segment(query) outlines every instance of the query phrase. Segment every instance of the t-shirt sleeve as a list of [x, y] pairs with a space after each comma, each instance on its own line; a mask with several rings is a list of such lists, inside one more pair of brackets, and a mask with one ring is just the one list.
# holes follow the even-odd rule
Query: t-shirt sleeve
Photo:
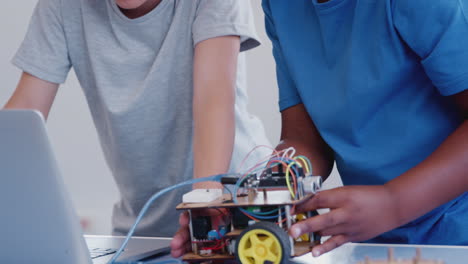
[[444, 0], [393, 0], [393, 11], [394, 23], [396, 28], [403, 39], [414, 52], [421, 58], [421, 62], [427, 74], [442, 95], [449, 96], [468, 89], [468, 0], [454, 0], [450, 1]]
[[30, 22], [25, 38], [16, 54], [12, 60], [13, 64], [26, 72], [43, 80], [55, 83], [64, 83], [71, 67], [63, 25], [63, 20], [61, 10], [61, 0], [39, 0], [37, 4]]
[[272, 42], [273, 48], [273, 54], [275, 59], [276, 65], [276, 70], [277, 80], [279, 91], [279, 105], [280, 111], [284, 110], [295, 105], [302, 103], [302, 101], [298, 92], [295, 84], [290, 74], [287, 64], [286, 60], [284, 58], [282, 50], [281, 45], [276, 32], [273, 18], [271, 12], [269, 2], [268, 0], [263, 0], [262, 4], [265, 15], [265, 21], [266, 31], [268, 36]]
[[240, 36], [241, 42], [241, 51], [245, 51], [256, 47], [260, 45], [255, 28], [252, 12], [250, 4], [250, 0], [200, 0], [197, 9], [195, 20], [192, 28], [194, 44], [195, 45], [202, 41], [212, 38], [231, 35]]

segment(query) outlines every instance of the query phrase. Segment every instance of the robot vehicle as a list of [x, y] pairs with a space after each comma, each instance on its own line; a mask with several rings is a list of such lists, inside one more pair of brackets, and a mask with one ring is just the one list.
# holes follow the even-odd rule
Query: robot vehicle
[[197, 263], [216, 262], [227, 263], [231, 261], [246, 264], [272, 264], [287, 263], [291, 257], [303, 255], [311, 251], [311, 247], [319, 243], [321, 238], [316, 234], [311, 233], [294, 240], [286, 233], [293, 223], [318, 215], [316, 211], [298, 215], [291, 215], [290, 211], [293, 206], [311, 197], [321, 189], [323, 179], [319, 176], [312, 176], [307, 167], [307, 173], [299, 162], [280, 163], [272, 168], [268, 168], [258, 173], [245, 174], [241, 177], [235, 176], [224, 176], [221, 182], [227, 189], [234, 187], [233, 192], [223, 194], [221, 190], [195, 190], [184, 195], [183, 203], [177, 206], [177, 210], [188, 211], [191, 243], [191, 251], [183, 256], [183, 260], [190, 263]]

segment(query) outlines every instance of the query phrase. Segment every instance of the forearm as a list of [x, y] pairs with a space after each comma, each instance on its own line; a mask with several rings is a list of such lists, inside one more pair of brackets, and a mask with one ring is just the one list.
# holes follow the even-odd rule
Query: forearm
[[321, 176], [325, 179], [330, 175], [334, 162], [334, 155], [333, 151], [323, 139], [303, 104], [299, 104], [286, 109], [281, 112], [282, 120], [281, 143], [277, 146], [277, 150], [281, 150], [290, 147], [294, 147], [296, 150], [296, 155], [304, 155], [312, 162], [312, 171], [313, 175]]
[[415, 219], [420, 216], [468, 191], [468, 121], [466, 121], [453, 133], [425, 160], [418, 165], [385, 185], [391, 193], [395, 200], [398, 224], [401, 225]]
[[47, 118], [56, 95], [58, 88], [58, 84], [48, 82], [37, 78], [27, 73], [23, 73], [16, 89], [14, 93], [4, 107], [6, 109], [32, 109], [37, 110], [41, 112], [45, 118]]
[[[210, 100], [204, 100], [204, 102], [194, 107], [194, 137], [193, 141], [194, 161], [194, 178], [206, 177], [217, 174], [225, 173], [228, 171], [233, 149], [235, 133], [234, 102], [234, 98], [225, 98], [225, 103], [220, 103], [220, 98], [213, 98]], [[221, 187], [221, 184], [207, 183], [201, 183], [194, 186], [197, 188]]]
[[[194, 161], [194, 177], [199, 178], [227, 172], [229, 168], [234, 144], [235, 126], [234, 108], [235, 100], [235, 88], [237, 68], [237, 59], [240, 47], [240, 38], [236, 36], [227, 36], [210, 39], [202, 42], [197, 45], [195, 49], [194, 66], [194, 84], [193, 107], [194, 131], [193, 143]], [[202, 183], [194, 185], [195, 188], [223, 187], [218, 183]]]

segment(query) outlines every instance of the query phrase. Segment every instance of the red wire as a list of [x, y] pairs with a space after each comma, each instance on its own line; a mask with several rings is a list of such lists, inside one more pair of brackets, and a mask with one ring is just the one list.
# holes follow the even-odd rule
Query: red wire
[[215, 246], [211, 247], [203, 247], [202, 250], [217, 250], [222, 249], [225, 245], [224, 241], [222, 240], [217, 240], [217, 244]]

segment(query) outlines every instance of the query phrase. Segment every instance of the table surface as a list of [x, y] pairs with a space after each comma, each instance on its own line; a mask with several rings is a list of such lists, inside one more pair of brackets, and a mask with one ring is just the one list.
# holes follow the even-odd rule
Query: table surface
[[[364, 261], [367, 256], [370, 260], [379, 261], [378, 263], [386, 263], [381, 261], [388, 259], [388, 249], [393, 248], [395, 260], [411, 260], [416, 256], [416, 252], [418, 248], [421, 250], [421, 258], [424, 260], [441, 261], [445, 264], [463, 264], [468, 263], [468, 247], [454, 246], [424, 246], [420, 245], [368, 244], [362, 244], [350, 243], [321, 256], [317, 258], [313, 258], [311, 254], [309, 254], [296, 258], [294, 261], [298, 263], [319, 264], [333, 264], [337, 263], [344, 264], [357, 264]], [[397, 263], [405, 263], [403, 262], [394, 262]]]
[[[377, 263], [386, 263], [382, 260], [387, 260], [389, 248], [393, 249], [394, 258], [397, 260], [412, 260], [416, 255], [419, 248], [421, 252], [421, 259], [426, 260], [441, 261], [445, 264], [463, 264], [468, 263], [468, 246], [438, 246], [416, 245], [377, 244], [348, 243], [342, 246], [317, 258], [312, 257], [310, 253], [300, 257], [295, 258], [293, 261], [297, 263], [318, 264], [357, 264], [364, 261], [367, 256], [371, 260], [380, 261]], [[171, 260], [171, 256], [163, 256], [165, 257], [150, 260], [145, 264], [156, 264], [164, 260]], [[88, 238], [98, 238], [100, 237], [113, 238], [108, 236], [84, 236]]]
[[[85, 235], [84, 237], [89, 248], [109, 248], [118, 249], [122, 244], [125, 238], [124, 236], [111, 236], [89, 235]], [[150, 241], [170, 240], [170, 238], [154, 237], [133, 237], [129, 244], [134, 243], [137, 241], [141, 243], [138, 245], [143, 247], [143, 251], [152, 251], [155, 244]], [[108, 255], [93, 260], [93, 264], [107, 264], [111, 259], [113, 255]], [[171, 259], [170, 256], [166, 256], [157, 260], [166, 259]], [[144, 242], [148, 240], [148, 243]]]

